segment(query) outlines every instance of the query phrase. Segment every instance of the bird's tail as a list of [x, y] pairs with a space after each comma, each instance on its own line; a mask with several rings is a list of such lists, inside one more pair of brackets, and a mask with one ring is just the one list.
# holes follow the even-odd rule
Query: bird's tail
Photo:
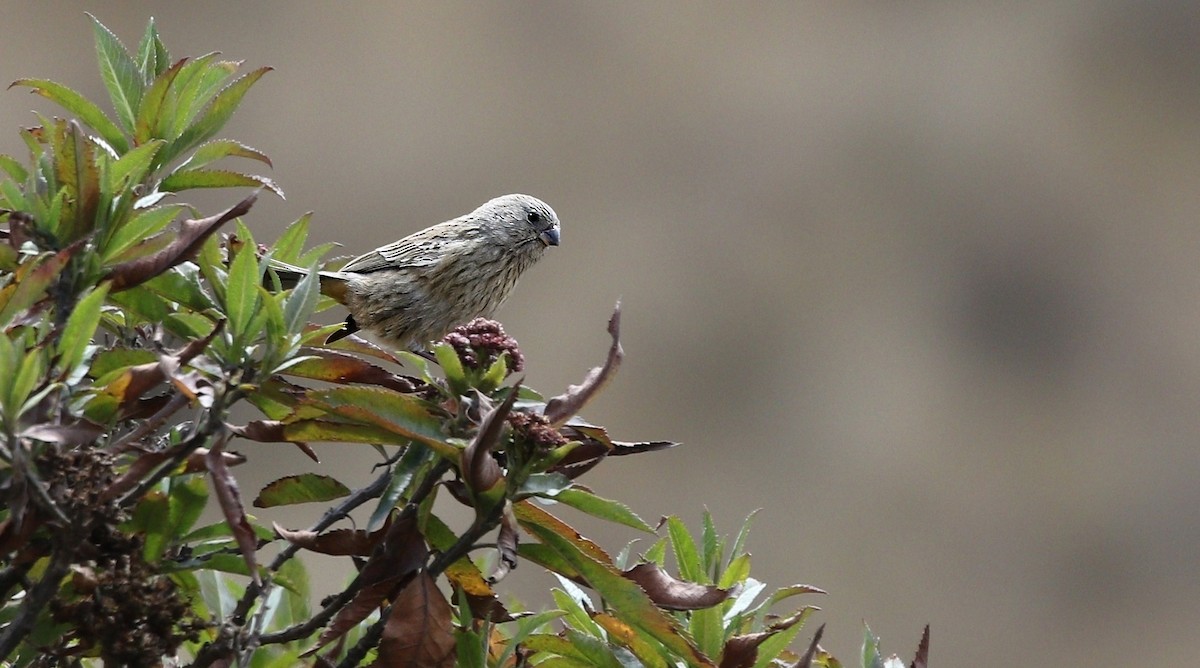
[[[292, 289], [308, 274], [309, 270], [277, 260], [271, 259], [268, 266], [270, 271], [264, 277], [264, 284], [269, 288], [273, 288], [274, 284], [271, 274], [278, 278], [278, 284], [283, 289]], [[333, 298], [343, 304], [346, 290], [345, 276], [337, 272], [319, 271], [320, 290], [322, 294]]]

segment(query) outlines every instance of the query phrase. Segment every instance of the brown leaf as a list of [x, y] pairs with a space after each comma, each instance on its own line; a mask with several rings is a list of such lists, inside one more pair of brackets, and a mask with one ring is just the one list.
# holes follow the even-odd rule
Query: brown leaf
[[[185, 461], [185, 473], [196, 473], [208, 470], [207, 458], [210, 451], [205, 448], [198, 448], [189, 455]], [[222, 451], [221, 454], [226, 466], [235, 466], [243, 464], [247, 461], [247, 457], [237, 452]]]
[[822, 637], [825, 626], [823, 623], [817, 630], [807, 650], [797, 663], [796, 668], [809, 668], [813, 659], [816, 655], [819, 648], [819, 642]]
[[228, 470], [223, 454], [223, 448], [229, 436], [227, 431], [222, 437], [218, 439], [208, 454], [206, 461], [219, 504], [227, 522], [234, 535], [243, 557], [247, 564], [251, 578], [256, 585], [260, 584], [256, 560], [257, 538], [246, 516], [236, 481]]
[[682, 581], [671, 576], [654, 563], [643, 563], [623, 572], [625, 577], [637, 583], [658, 606], [671, 610], [697, 610], [712, 607], [726, 600], [734, 593], [734, 589], [724, 589], [714, 586]]
[[375, 549], [359, 575], [363, 586], [349, 603], [341, 609], [319, 637], [316, 645], [305, 652], [305, 656], [311, 655], [326, 645], [343, 636], [374, 611], [410, 580], [412, 575], [423, 565], [428, 553], [425, 541], [418, 528], [415, 513], [396, 521], [386, 530], [383, 544]]
[[105, 278], [113, 280], [112, 293], [137, 286], [161, 274], [170, 268], [191, 258], [208, 237], [225, 223], [247, 213], [257, 198], [257, 191], [232, 207], [220, 213], [199, 220], [191, 219], [184, 221], [178, 234], [172, 242], [158, 252], [119, 264], [111, 268]]
[[455, 641], [452, 629], [452, 609], [432, 577], [422, 571], [397, 596], [385, 625], [379, 648], [377, 661], [372, 665], [381, 668], [417, 667], [424, 668], [452, 668], [456, 665]]
[[511, 504], [506, 502], [501, 518], [501, 522], [497, 540], [497, 547], [499, 554], [499, 559], [495, 569], [488, 579], [489, 584], [497, 583], [512, 570], [516, 568], [518, 563], [517, 554], [519, 540], [518, 523]]
[[105, 433], [104, 427], [85, 419], [78, 419], [66, 424], [39, 424], [30, 426], [21, 432], [22, 437], [63, 445], [75, 446], [93, 442]]
[[498, 444], [508, 415], [518, 394], [521, 380], [516, 381], [505, 400], [485, 415], [475, 436], [462, 453], [462, 467], [464, 482], [475, 495], [490, 490], [504, 478], [504, 472], [491, 454], [491, 450]]
[[300, 531], [290, 531], [273, 522], [273, 528], [278, 536], [297, 546], [311, 551], [334, 556], [369, 556], [381, 539], [387, 526], [373, 533], [362, 530], [341, 529], [320, 533], [306, 530]]
[[928, 664], [929, 642], [930, 628], [928, 624], [925, 627], [914, 659], [910, 665], [910, 668], [927, 668]]
[[608, 331], [613, 339], [605, 364], [601, 367], [595, 367], [587, 375], [581, 384], [569, 386], [567, 392], [549, 400], [545, 410], [545, 415], [554, 427], [560, 427], [571, 417], [582, 410], [583, 406], [607, 384], [618, 369], [623, 358], [623, 350], [620, 343], [620, 303], [618, 300], [608, 324]]

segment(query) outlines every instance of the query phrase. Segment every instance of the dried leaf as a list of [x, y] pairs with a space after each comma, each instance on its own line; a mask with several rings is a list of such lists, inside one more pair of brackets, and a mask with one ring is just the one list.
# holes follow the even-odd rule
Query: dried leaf
[[608, 331], [613, 339], [605, 364], [590, 371], [580, 385], [570, 385], [566, 393], [550, 399], [546, 406], [545, 415], [554, 427], [560, 427], [569, 419], [580, 411], [586, 403], [602, 389], [611, 379], [618, 369], [623, 358], [623, 350], [620, 343], [620, 302], [618, 302], [608, 324]]
[[383, 544], [374, 551], [359, 575], [363, 586], [349, 603], [341, 609], [319, 637], [316, 645], [305, 652], [305, 656], [312, 655], [323, 647], [343, 636], [368, 616], [410, 580], [411, 576], [423, 565], [428, 553], [425, 541], [418, 528], [416, 516], [412, 514], [396, 521], [386, 530]]
[[285, 529], [276, 523], [272, 524], [277, 535], [290, 543], [311, 551], [332, 556], [369, 556], [383, 536], [386, 528], [370, 533], [363, 530], [340, 529], [321, 533], [310, 531], [293, 531]]
[[462, 453], [461, 467], [464, 480], [469, 490], [477, 496], [494, 489], [504, 477], [504, 472], [491, 454], [492, 449], [498, 444], [508, 415], [515, 401], [520, 385], [519, 379], [504, 401], [488, 412], [482, 420], [475, 436]]
[[378, 652], [378, 660], [372, 665], [382, 668], [406, 666], [419, 666], [423, 668], [452, 668], [456, 665], [455, 641], [452, 629], [452, 609], [432, 577], [423, 572], [411, 581], [397, 596], [385, 625]]
[[822, 637], [825, 626], [823, 623], [817, 630], [808, 648], [797, 664], [795, 668], [809, 668], [814, 657], [819, 647], [819, 642]]
[[517, 554], [519, 539], [517, 519], [513, 511], [511, 503], [506, 503], [501, 518], [501, 522], [497, 540], [497, 548], [499, 555], [499, 559], [495, 569], [488, 579], [488, 583], [493, 584], [500, 581], [512, 570], [516, 568], [518, 563]]
[[232, 531], [249, 571], [250, 576], [255, 584], [260, 584], [256, 560], [257, 538], [246, 516], [236, 481], [227, 469], [225, 460], [222, 456], [223, 448], [228, 439], [228, 434], [217, 440], [206, 459], [211, 479], [221, 508], [227, 522]]
[[930, 639], [930, 626], [927, 624], [924, 629], [914, 660], [910, 663], [910, 668], [927, 668], [928, 664], [928, 659]]
[[639, 584], [658, 606], [671, 610], [698, 610], [712, 607], [725, 601], [736, 592], [732, 589], [723, 589], [715, 586], [683, 581], [672, 577], [655, 563], [643, 563], [623, 572], [624, 576]]

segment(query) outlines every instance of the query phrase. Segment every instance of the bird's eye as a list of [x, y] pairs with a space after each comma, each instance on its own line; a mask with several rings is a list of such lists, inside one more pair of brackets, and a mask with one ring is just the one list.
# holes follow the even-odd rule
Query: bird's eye
[[541, 221], [541, 216], [538, 212], [534, 211], [530, 211], [527, 215], [528, 222], [533, 223], [537, 223]]

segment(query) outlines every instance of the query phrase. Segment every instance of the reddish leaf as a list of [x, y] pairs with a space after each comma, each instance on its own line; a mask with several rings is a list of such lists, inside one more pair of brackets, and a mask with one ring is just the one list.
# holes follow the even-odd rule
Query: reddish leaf
[[233, 533], [248, 567], [250, 576], [255, 584], [260, 584], [256, 560], [257, 538], [246, 516], [236, 481], [227, 469], [225, 460], [222, 454], [223, 448], [228, 439], [228, 434], [215, 443], [206, 460], [218, 501], [227, 522]]
[[421, 383], [413, 379], [395, 374], [355, 356], [345, 354], [328, 349], [306, 348], [302, 354], [318, 357], [320, 359], [309, 359], [288, 367], [284, 373], [295, 376], [343, 384], [354, 383], [377, 385], [401, 392], [408, 393], [413, 392]]
[[257, 192], [225, 211], [209, 217], [197, 220], [191, 219], [184, 221], [178, 234], [167, 246], [155, 253], [119, 264], [111, 268], [105, 277], [113, 281], [112, 291], [115, 292], [139, 285], [192, 257], [207, 238], [223, 224], [248, 212], [256, 200]]
[[381, 668], [406, 667], [414, 666], [424, 668], [452, 668], [456, 665], [455, 641], [452, 629], [452, 610], [433, 578], [423, 572], [411, 581], [397, 596], [385, 625], [378, 651], [378, 659], [373, 665]]
[[643, 563], [624, 571], [623, 575], [638, 584], [658, 606], [671, 610], [698, 610], [715, 606], [733, 596], [733, 590], [683, 581], [673, 578], [654, 563]]
[[605, 364], [590, 371], [580, 385], [570, 385], [566, 393], [550, 399], [546, 406], [545, 415], [554, 427], [562, 426], [570, 418], [582, 410], [583, 406], [607, 384], [618, 369], [623, 358], [623, 352], [620, 342], [620, 303], [618, 302], [608, 324], [608, 331], [613, 339]]
[[930, 628], [928, 624], [925, 627], [914, 659], [910, 665], [910, 668], [927, 668], [928, 664], [929, 643], [929, 639]]

